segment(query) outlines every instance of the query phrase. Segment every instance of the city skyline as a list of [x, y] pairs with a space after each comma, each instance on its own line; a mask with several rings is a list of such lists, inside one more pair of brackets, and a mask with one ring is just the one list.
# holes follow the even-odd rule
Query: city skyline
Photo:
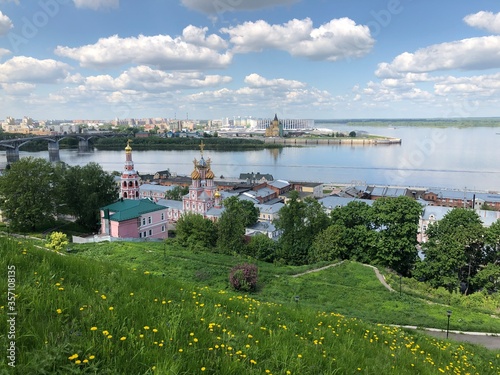
[[39, 119], [101, 119], [153, 117], [210, 119], [239, 116], [294, 118], [328, 119], [357, 118], [410, 118], [497, 117], [500, 101], [500, 4], [486, 0], [472, 2], [444, 0], [440, 2], [401, 0], [370, 1], [272, 0], [178, 0], [164, 3], [150, 0], [139, 2], [121, 0], [0, 0], [0, 118], [28, 116]]

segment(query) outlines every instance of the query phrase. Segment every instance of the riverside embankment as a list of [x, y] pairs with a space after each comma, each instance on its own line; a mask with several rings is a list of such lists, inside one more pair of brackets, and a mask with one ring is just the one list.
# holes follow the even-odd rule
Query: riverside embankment
[[361, 145], [359, 146], [368, 145], [376, 145], [401, 144], [403, 139], [397, 138], [318, 138], [299, 137], [295, 138], [264, 138], [265, 143], [289, 145]]

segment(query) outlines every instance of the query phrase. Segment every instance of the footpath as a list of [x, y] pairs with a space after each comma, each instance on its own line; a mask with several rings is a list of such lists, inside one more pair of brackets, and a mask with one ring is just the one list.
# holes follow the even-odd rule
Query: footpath
[[[448, 339], [461, 342], [466, 342], [481, 345], [487, 348], [487, 349], [496, 350], [500, 349], [500, 333], [470, 332], [466, 332], [451, 330], [448, 333]], [[406, 325], [388, 325], [391, 326], [407, 329], [423, 331], [427, 334], [442, 339], [447, 339], [447, 330]], [[383, 276], [376, 267], [370, 265], [362, 264], [373, 269], [377, 278], [385, 288], [392, 292], [396, 291], [388, 284]], [[346, 261], [342, 261], [337, 263], [336, 263], [319, 268], [311, 270], [298, 274], [292, 275], [292, 277], [299, 277], [311, 273], [323, 271], [329, 268], [339, 266]]]

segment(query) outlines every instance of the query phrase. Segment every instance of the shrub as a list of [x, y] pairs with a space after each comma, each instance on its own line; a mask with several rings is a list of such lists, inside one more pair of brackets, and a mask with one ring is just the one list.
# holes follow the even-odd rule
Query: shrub
[[69, 242], [67, 238], [67, 235], [61, 232], [53, 232], [49, 235], [47, 239], [48, 243], [45, 244], [45, 247], [54, 251], [59, 252], [67, 246]]
[[229, 280], [232, 288], [238, 291], [248, 292], [256, 290], [258, 277], [258, 269], [256, 265], [246, 263], [244, 264], [237, 265], [232, 268], [229, 276]]

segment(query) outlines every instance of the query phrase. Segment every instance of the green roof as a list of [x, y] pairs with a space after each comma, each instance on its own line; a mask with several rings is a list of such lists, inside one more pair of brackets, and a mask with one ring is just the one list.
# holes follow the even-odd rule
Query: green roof
[[167, 208], [157, 204], [148, 199], [133, 200], [131, 199], [125, 199], [116, 202], [107, 206], [101, 208], [101, 210], [105, 211], [105, 216], [108, 209], [111, 214], [109, 218], [110, 220], [119, 222], [137, 218], [144, 214], [161, 210]]

